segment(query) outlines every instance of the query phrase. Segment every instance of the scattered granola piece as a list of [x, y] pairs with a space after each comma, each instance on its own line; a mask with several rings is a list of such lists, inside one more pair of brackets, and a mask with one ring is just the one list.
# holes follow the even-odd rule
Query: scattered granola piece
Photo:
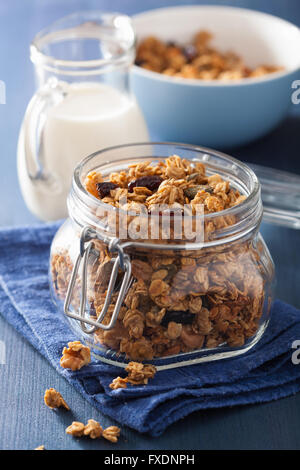
[[90, 348], [81, 344], [80, 341], [68, 342], [68, 348], [65, 347], [63, 350], [63, 355], [60, 360], [61, 367], [73, 370], [73, 371], [81, 369], [84, 366], [90, 363], [91, 358], [90, 355]]
[[60, 393], [53, 388], [50, 388], [45, 391], [44, 399], [45, 405], [52, 409], [63, 407], [67, 410], [69, 410], [70, 409], [68, 405], [65, 401]]
[[120, 434], [120, 428], [119, 428], [116, 426], [111, 426], [103, 430], [103, 437], [111, 442], [116, 443]]
[[43, 445], [41, 445], [37, 447], [33, 450], [45, 450], [45, 446]]
[[74, 421], [70, 426], [66, 428], [66, 433], [73, 436], [78, 437], [80, 437], [84, 435], [85, 426], [84, 424], [80, 422]]
[[92, 419], [90, 419], [89, 418], [88, 423], [85, 427], [83, 433], [85, 436], [89, 436], [92, 439], [100, 438], [102, 435], [103, 430], [99, 422], [96, 421]]

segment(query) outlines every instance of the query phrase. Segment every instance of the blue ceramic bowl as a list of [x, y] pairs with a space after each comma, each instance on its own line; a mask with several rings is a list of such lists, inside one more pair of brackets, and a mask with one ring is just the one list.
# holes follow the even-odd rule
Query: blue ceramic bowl
[[150, 71], [134, 65], [131, 74], [132, 87], [149, 126], [155, 137], [163, 140], [198, 144], [216, 148], [229, 147], [245, 144], [262, 136], [278, 125], [287, 114], [292, 101], [292, 81], [299, 79], [300, 63], [300, 30], [292, 24], [274, 16], [250, 10], [229, 7], [207, 6], [190, 6], [158, 9], [146, 12], [133, 17], [133, 23], [139, 41], [151, 34], [165, 41], [187, 42], [192, 38], [193, 34], [202, 29], [208, 30], [214, 34], [212, 45], [222, 51], [230, 50], [240, 55], [248, 66], [253, 67], [264, 64], [283, 66], [284, 70], [259, 78], [249, 78], [237, 81], [200, 80], [171, 77]]

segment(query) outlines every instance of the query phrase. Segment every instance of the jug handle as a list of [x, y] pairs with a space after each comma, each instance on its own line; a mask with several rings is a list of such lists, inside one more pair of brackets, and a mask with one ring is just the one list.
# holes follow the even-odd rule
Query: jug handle
[[42, 164], [40, 144], [46, 117], [46, 111], [63, 100], [66, 95], [66, 92], [63, 86], [55, 79], [50, 79], [44, 87], [40, 88], [30, 101], [25, 112], [24, 123], [24, 139], [25, 161], [25, 166], [27, 174], [32, 182], [45, 181], [54, 183], [55, 178], [46, 171]]

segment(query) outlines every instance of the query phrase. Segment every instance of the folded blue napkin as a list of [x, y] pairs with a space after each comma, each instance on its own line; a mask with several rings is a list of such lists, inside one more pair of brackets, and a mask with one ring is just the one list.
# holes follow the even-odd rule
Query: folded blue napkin
[[121, 374], [119, 368], [93, 362], [88, 366], [77, 372], [62, 369], [59, 364], [62, 348], [70, 341], [76, 339], [59, 313], [56, 310], [50, 298], [48, 284], [48, 265], [50, 244], [59, 224], [49, 224], [41, 226], [0, 230], [0, 312], [37, 350], [47, 358], [60, 374], [64, 376], [94, 406], [117, 421], [141, 432], [147, 432], [154, 436], [158, 436], [171, 424], [196, 410], [265, 402], [294, 394], [300, 390], [300, 366], [292, 364], [292, 342], [300, 338], [300, 311], [278, 300], [273, 305], [270, 324], [262, 340], [249, 352], [236, 358], [159, 372], [148, 385], [138, 386], [130, 386], [126, 389], [110, 390], [109, 385], [113, 378]]

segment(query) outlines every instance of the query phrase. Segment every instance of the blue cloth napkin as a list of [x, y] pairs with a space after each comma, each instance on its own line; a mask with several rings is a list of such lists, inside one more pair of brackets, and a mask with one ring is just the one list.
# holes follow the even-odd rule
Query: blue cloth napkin
[[59, 224], [48, 224], [42, 226], [0, 230], [0, 312], [37, 350], [47, 358], [60, 374], [64, 376], [94, 406], [117, 421], [141, 432], [147, 432], [154, 436], [158, 436], [171, 424], [196, 410], [266, 402], [293, 394], [300, 390], [300, 366], [294, 365], [291, 359], [293, 341], [300, 339], [300, 311], [278, 300], [273, 304], [271, 321], [263, 339], [249, 352], [234, 359], [226, 360], [159, 372], [146, 386], [130, 386], [126, 389], [110, 390], [109, 385], [114, 377], [120, 375], [120, 369], [94, 362], [76, 373], [63, 369], [58, 365], [62, 350], [68, 341], [76, 339], [52, 303], [48, 286], [48, 265], [50, 244]]

